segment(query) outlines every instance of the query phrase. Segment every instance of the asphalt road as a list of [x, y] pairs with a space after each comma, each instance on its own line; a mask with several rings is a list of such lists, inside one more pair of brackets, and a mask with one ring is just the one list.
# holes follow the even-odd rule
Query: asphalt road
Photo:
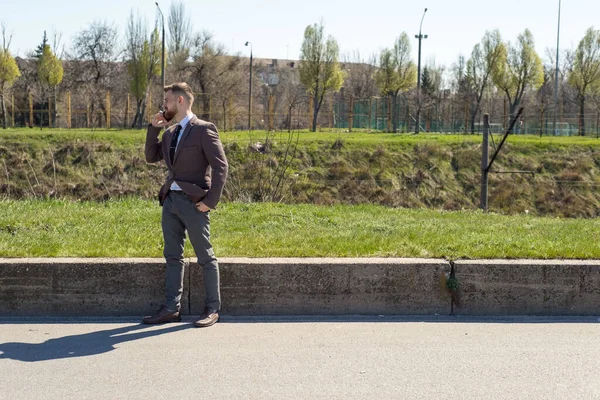
[[506, 318], [482, 319], [447, 317], [345, 317], [291, 317], [223, 318], [216, 326], [205, 329], [192, 328], [189, 316], [182, 323], [150, 327], [139, 324], [137, 319], [0, 319], [0, 399], [342, 399], [410, 399], [423, 398], [448, 399], [600, 399], [600, 322], [598, 318]]

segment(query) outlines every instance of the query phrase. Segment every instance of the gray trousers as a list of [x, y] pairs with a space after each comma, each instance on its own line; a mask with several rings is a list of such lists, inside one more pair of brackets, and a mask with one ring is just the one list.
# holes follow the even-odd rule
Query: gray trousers
[[164, 240], [164, 256], [166, 260], [166, 305], [169, 310], [179, 310], [183, 291], [184, 264], [184, 245], [187, 231], [191, 243], [197, 256], [198, 262], [203, 268], [203, 277], [205, 289], [205, 307], [218, 312], [221, 306], [219, 282], [219, 273], [218, 264], [210, 240], [210, 212], [201, 213], [183, 192], [174, 192], [170, 191], [164, 202], [162, 213], [162, 228]]

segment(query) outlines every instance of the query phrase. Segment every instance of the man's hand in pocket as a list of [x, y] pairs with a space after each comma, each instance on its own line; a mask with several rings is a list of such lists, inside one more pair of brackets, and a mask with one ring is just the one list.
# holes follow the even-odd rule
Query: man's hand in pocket
[[198, 202], [197, 204], [196, 202], [196, 207], [199, 211], [204, 212], [206, 212], [210, 210], [211, 209], [202, 202]]

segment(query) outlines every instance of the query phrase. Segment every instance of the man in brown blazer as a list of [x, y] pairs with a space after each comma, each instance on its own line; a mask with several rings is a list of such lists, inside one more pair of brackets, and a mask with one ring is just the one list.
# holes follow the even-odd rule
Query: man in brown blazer
[[[228, 163], [215, 125], [199, 119], [190, 111], [195, 97], [190, 87], [185, 83], [177, 83], [164, 88], [165, 94], [162, 112], [157, 113], [148, 127], [145, 148], [146, 162], [153, 163], [164, 160], [168, 169], [168, 175], [159, 193], [159, 201], [162, 207], [162, 228], [164, 240], [164, 256], [166, 260], [166, 301], [155, 315], [144, 317], [143, 322], [149, 324], [181, 321], [180, 304], [183, 291], [184, 261], [183, 257], [186, 230], [197, 257], [198, 264], [202, 265], [205, 288], [205, 310], [195, 325], [199, 327], [208, 327], [218, 322], [221, 303], [220, 296], [218, 263], [210, 241], [210, 210], [215, 208], [221, 196], [228, 172]], [[161, 129], [169, 125], [172, 119], [178, 122], [165, 130], [161, 140], [157, 139]]]

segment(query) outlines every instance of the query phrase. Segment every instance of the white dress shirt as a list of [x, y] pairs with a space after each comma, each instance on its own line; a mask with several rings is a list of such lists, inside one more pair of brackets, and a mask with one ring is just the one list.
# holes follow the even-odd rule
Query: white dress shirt
[[[183, 133], [187, 125], [191, 119], [194, 115], [193, 113], [188, 113], [184, 119], [180, 121], [178, 125], [182, 126], [181, 127], [181, 130], [179, 135], [178, 138], [175, 151], [176, 152], [180, 142], [183, 135]], [[177, 184], [176, 182], [173, 182], [170, 188], [172, 190], [182, 190]]]

